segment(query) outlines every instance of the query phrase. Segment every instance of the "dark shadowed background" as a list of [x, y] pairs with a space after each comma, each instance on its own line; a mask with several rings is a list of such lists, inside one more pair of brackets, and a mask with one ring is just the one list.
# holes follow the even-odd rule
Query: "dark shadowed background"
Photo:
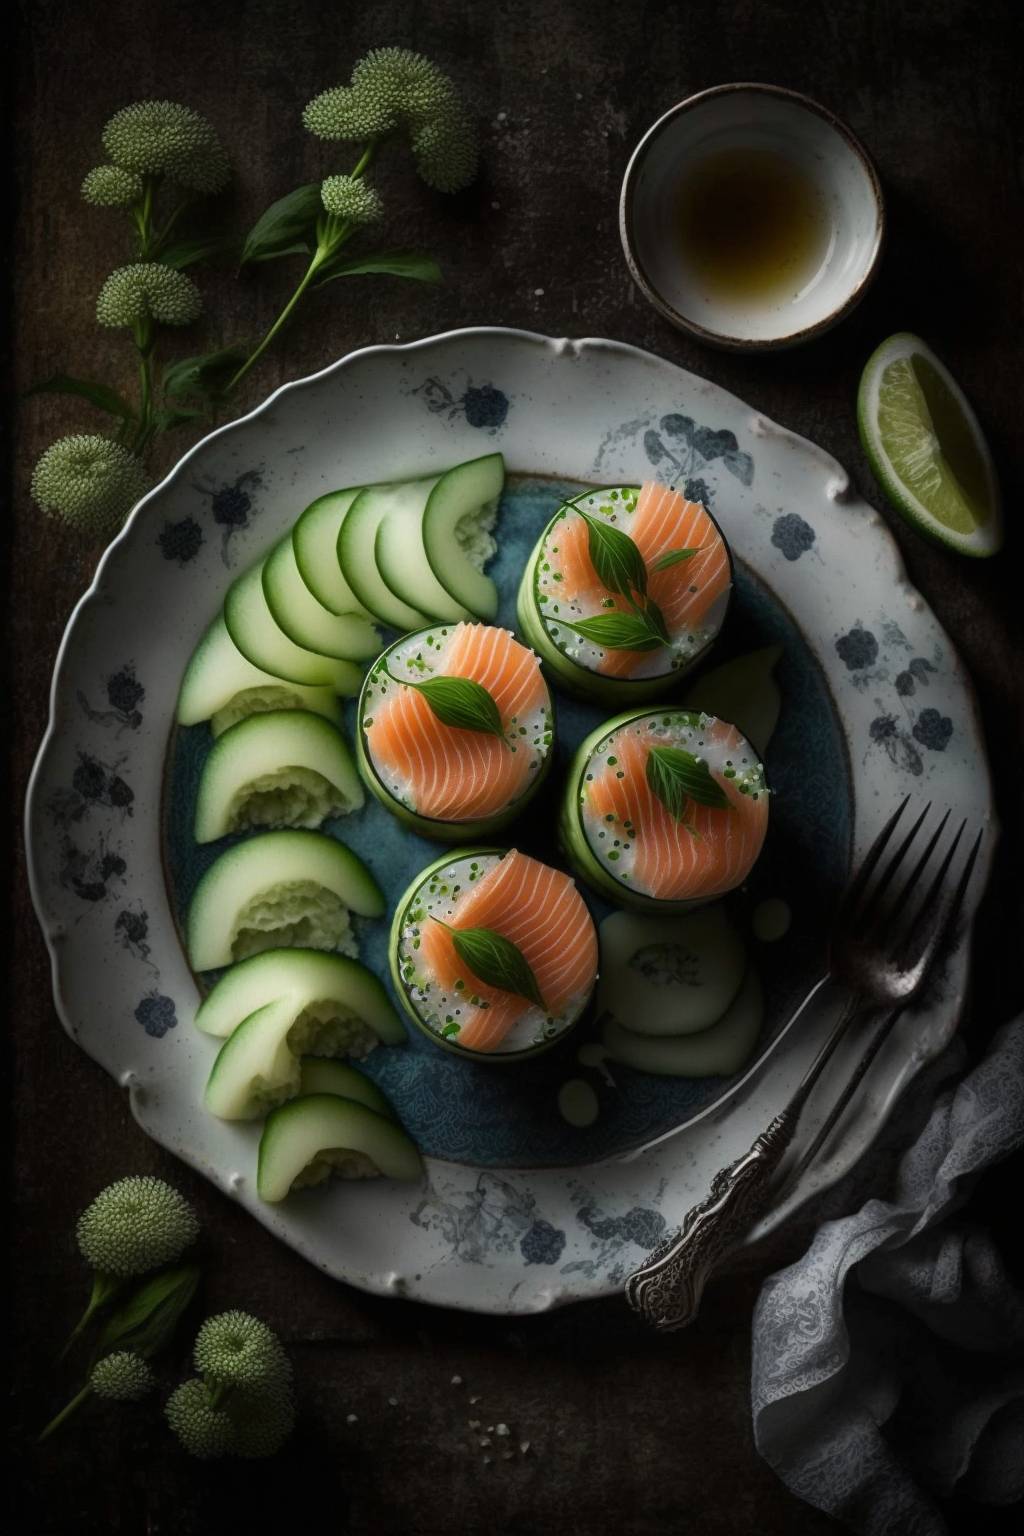
[[[136, 1129], [121, 1091], [63, 1035], [52, 1009], [47, 961], [27, 896], [18, 825], [28, 770], [44, 727], [50, 671], [65, 622], [100, 555], [37, 514], [26, 489], [34, 459], [61, 432], [103, 430], [85, 402], [18, 397], [32, 383], [64, 369], [130, 390], [134, 371], [123, 337], [94, 326], [93, 301], [107, 271], [131, 258], [121, 218], [78, 201], [106, 117], [133, 99], [168, 96], [191, 104], [216, 124], [237, 169], [222, 215], [239, 232], [292, 186], [347, 167], [347, 157], [301, 130], [300, 108], [372, 46], [392, 42], [426, 51], [457, 77], [481, 117], [485, 170], [476, 188], [451, 200], [427, 192], [401, 159], [382, 170], [390, 243], [435, 251], [446, 273], [438, 289], [379, 276], [341, 281], [316, 296], [237, 401], [238, 414], [278, 386], [361, 346], [480, 322], [629, 340], [704, 374], [838, 456], [870, 500], [879, 500], [857, 440], [853, 406], [858, 374], [873, 346], [897, 328], [920, 332], [950, 364], [975, 403], [1001, 468], [1009, 534], [1001, 557], [977, 565], [926, 545], [889, 516], [912, 576], [958, 644], [977, 684], [995, 766], [1006, 841], [979, 923], [976, 986], [964, 1027], [975, 1050], [1020, 1001], [1022, 683], [1020, 533], [1022, 8], [1016, 0], [817, 0], [586, 0], [390, 0], [358, 6], [301, 0], [22, 0], [5, 55], [17, 205], [9, 198], [12, 487], [2, 531], [10, 561], [4, 726], [11, 742], [10, 997], [5, 1024], [13, 1113], [6, 1120], [13, 1164], [7, 1232], [13, 1283], [6, 1337], [13, 1394], [9, 1496], [17, 1532], [199, 1532], [298, 1524], [307, 1517], [351, 1535], [469, 1533], [645, 1536], [674, 1531], [816, 1535], [840, 1527], [791, 1497], [753, 1450], [749, 1420], [749, 1320], [762, 1269], [801, 1251], [793, 1231], [715, 1285], [694, 1328], [663, 1341], [646, 1333], [617, 1298], [530, 1320], [484, 1319], [364, 1296], [325, 1279]], [[878, 284], [841, 329], [794, 353], [751, 358], [709, 352], [670, 329], [633, 290], [618, 245], [616, 195], [630, 149], [651, 121], [679, 98], [715, 82], [767, 80], [806, 91], [844, 116], [875, 156], [889, 201], [890, 243]], [[60, 1438], [37, 1450], [33, 1437], [74, 1383], [53, 1373], [54, 1348], [80, 1310], [87, 1281], [71, 1240], [76, 1213], [106, 1182], [133, 1171], [167, 1175], [191, 1196], [204, 1219], [207, 1310], [240, 1305], [263, 1315], [287, 1338], [298, 1376], [302, 1425], [275, 1462], [201, 1465], [177, 1450], [152, 1401], [134, 1410], [94, 1405]], [[296, 277], [284, 261], [239, 280], [228, 270], [199, 273], [208, 317], [180, 343], [182, 355], [260, 332]], [[981, 1187], [974, 1207], [1008, 1228], [1019, 1205], [1020, 1168], [1003, 1167]], [[530, 1454], [484, 1467], [466, 1418], [508, 1423]], [[1016, 1522], [955, 1500], [954, 1528], [1011, 1529]], [[193, 438], [164, 437], [155, 465], [166, 469]]]

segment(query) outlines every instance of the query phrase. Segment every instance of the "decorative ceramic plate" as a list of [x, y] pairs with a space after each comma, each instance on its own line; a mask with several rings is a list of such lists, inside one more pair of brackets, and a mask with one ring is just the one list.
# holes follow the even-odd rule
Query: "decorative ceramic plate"
[[[251, 415], [206, 437], [136, 509], [70, 620], [54, 674], [50, 723], [30, 788], [27, 827], [32, 892], [52, 958], [57, 1009], [68, 1032], [128, 1090], [134, 1115], [149, 1135], [197, 1168], [320, 1268], [365, 1289], [480, 1311], [521, 1313], [611, 1291], [704, 1192], [711, 1176], [776, 1112], [830, 1020], [824, 1008], [745, 1079], [672, 1080], [577, 1062], [581, 1036], [514, 1070], [477, 1066], [412, 1039], [407, 1050], [379, 1049], [366, 1061], [427, 1157], [422, 1188], [376, 1181], [325, 1187], [272, 1207], [257, 1200], [254, 1173], [258, 1127], [213, 1119], [199, 1105], [215, 1044], [191, 1028], [200, 993], [184, 957], [177, 924], [210, 853], [193, 845], [188, 822], [196, 775], [209, 742], [208, 727], [172, 727], [183, 666], [235, 573], [268, 548], [312, 499], [337, 485], [420, 474], [499, 448], [509, 469], [494, 574], [510, 625], [515, 587], [528, 551], [566, 488], [663, 478], [711, 506], [737, 556], [736, 600], [714, 660], [777, 641], [783, 710], [766, 762], [774, 793], [771, 835], [748, 894], [783, 898], [794, 915], [789, 933], [755, 955], [768, 1000], [759, 1056], [822, 968], [828, 912], [852, 861], [908, 790], [973, 818], [991, 818], [988, 774], [970, 688], [945, 633], [904, 577], [894, 542], [833, 459], [704, 380], [629, 346], [602, 340], [556, 340], [521, 331], [479, 328], [354, 353], [324, 372], [281, 389]], [[904, 1082], [955, 1030], [967, 961], [966, 931], [925, 1007], [902, 1020], [829, 1153], [771, 1214], [769, 1224], [851, 1164], [877, 1131]], [[367, 859], [391, 900], [437, 852], [374, 805], [330, 828]], [[572, 1129], [557, 1112], [558, 1086], [581, 1074], [598, 1090], [600, 1116], [587, 1130]], [[517, 846], [553, 858], [553, 787], [513, 831]], [[560, 704], [559, 759], [600, 718], [592, 709]], [[362, 958], [383, 974], [387, 923], [361, 930]]]

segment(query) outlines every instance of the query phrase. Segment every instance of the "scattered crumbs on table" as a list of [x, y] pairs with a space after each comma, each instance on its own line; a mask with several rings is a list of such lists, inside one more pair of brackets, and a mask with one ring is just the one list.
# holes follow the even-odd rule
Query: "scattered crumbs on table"
[[349, 1425], [355, 1424], [358, 1420], [358, 1416], [354, 1413], [349, 1413], [346, 1417], [346, 1423]]
[[459, 1375], [452, 1375], [451, 1381], [451, 1385], [456, 1387], [463, 1385], [463, 1378]]
[[496, 201], [492, 201], [491, 206], [492, 210], [500, 210], [501, 204]]
[[479, 1395], [474, 1395], [469, 1397], [469, 1402], [472, 1407], [479, 1403], [481, 1399]]
[[491, 1437], [486, 1435], [480, 1438], [479, 1442], [480, 1448], [486, 1448], [491, 1446], [492, 1442]]
[[510, 1431], [508, 1425], [504, 1423], [499, 1423], [496, 1427], [496, 1434], [500, 1437], [504, 1438], [510, 1436]]
[[514, 1459], [513, 1452], [504, 1452], [502, 1459], [505, 1461], [510, 1461]]
[[470, 1419], [468, 1422], [468, 1428], [472, 1431], [477, 1431], [480, 1427], [480, 1420]]
[[526, 1455], [530, 1449], [531, 1443], [529, 1440], [525, 1440], [520, 1443], [519, 1447], [521, 1455]]
[[493, 1434], [495, 1430], [495, 1425], [487, 1426], [486, 1431], [487, 1434]]
[[493, 1458], [489, 1456], [485, 1456], [482, 1460], [482, 1464], [485, 1466], [492, 1464]]
[[543, 296], [545, 291], [543, 287], [538, 287], [534, 289], [534, 296]]
[[394, 1407], [398, 1406], [398, 1399], [392, 1396], [388, 1398], [388, 1405]]

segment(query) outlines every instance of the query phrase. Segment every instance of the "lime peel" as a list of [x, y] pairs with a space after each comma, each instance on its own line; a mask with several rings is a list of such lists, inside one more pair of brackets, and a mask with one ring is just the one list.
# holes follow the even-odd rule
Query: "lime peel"
[[992, 457], [973, 409], [948, 369], [918, 336], [899, 332], [879, 345], [864, 368], [858, 391], [857, 414], [861, 441], [875, 476], [893, 507], [927, 536], [963, 554], [982, 558], [996, 553], [1003, 541], [1000, 493]]

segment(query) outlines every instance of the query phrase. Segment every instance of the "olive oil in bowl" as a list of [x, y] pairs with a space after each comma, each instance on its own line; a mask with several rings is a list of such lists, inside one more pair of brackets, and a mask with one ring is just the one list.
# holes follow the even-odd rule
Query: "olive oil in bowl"
[[728, 305], [763, 304], [782, 306], [797, 302], [813, 284], [828, 258], [833, 237], [824, 200], [811, 177], [792, 159], [765, 148], [745, 147], [714, 151], [698, 159], [686, 170], [679, 187], [675, 224], [681, 258], [692, 280], [707, 300]]

